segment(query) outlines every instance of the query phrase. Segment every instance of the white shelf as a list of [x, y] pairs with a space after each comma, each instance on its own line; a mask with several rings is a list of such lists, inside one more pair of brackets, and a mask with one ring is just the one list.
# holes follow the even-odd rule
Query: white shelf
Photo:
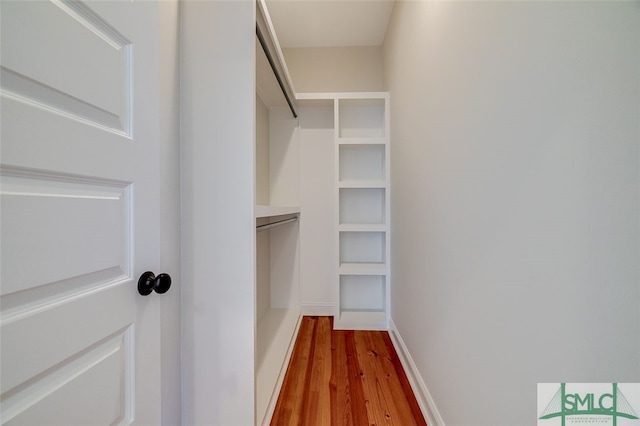
[[386, 275], [388, 272], [386, 264], [382, 263], [359, 263], [341, 262], [339, 269], [339, 275]]
[[340, 224], [338, 227], [339, 232], [385, 232], [388, 228], [386, 224]]
[[363, 188], [386, 189], [387, 187], [386, 181], [382, 180], [346, 180], [338, 183], [338, 188], [355, 188], [353, 189]]
[[340, 312], [339, 317], [334, 319], [334, 329], [341, 330], [387, 330], [388, 326], [387, 315], [385, 311], [371, 310], [354, 310], [350, 311], [344, 311]]
[[296, 214], [300, 213], [300, 206], [282, 206], [260, 205], [256, 205], [254, 210], [255, 212], [255, 217], [258, 218], [270, 217], [275, 216], [291, 214]]
[[383, 145], [388, 142], [388, 138], [380, 137], [338, 137], [338, 144], [341, 145]]
[[256, 374], [256, 418], [259, 420], [258, 424], [262, 424], [262, 420], [269, 409], [273, 410], [280, 390], [296, 337], [300, 318], [300, 308], [293, 309], [270, 309], [263, 317], [258, 324], [257, 329]]
[[323, 100], [346, 99], [378, 99], [388, 97], [388, 92], [311, 92], [307, 93], [296, 93], [296, 100]]
[[350, 100], [375, 100], [386, 99], [388, 95], [388, 92], [316, 92], [314, 93], [296, 93], [295, 97], [299, 105], [307, 107], [332, 107], [336, 101], [345, 99]]

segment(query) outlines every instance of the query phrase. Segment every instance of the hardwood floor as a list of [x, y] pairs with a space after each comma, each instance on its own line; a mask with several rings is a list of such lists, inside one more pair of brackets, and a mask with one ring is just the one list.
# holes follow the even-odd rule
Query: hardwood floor
[[272, 420], [271, 425], [280, 426], [288, 425], [317, 426], [331, 425], [338, 426], [390, 425], [405, 426], [426, 424], [387, 332], [365, 331], [334, 331], [331, 317], [303, 317], [298, 335]]

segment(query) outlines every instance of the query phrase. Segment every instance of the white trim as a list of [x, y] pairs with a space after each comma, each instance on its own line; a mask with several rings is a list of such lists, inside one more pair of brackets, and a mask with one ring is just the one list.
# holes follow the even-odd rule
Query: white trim
[[295, 95], [297, 100], [301, 100], [342, 99], [386, 99], [389, 97], [389, 92], [318, 92], [316, 93], [296, 93]]
[[430, 394], [394, 322], [390, 319], [390, 324], [389, 334], [412, 389], [427, 423], [430, 426], [445, 426], [444, 421], [440, 415]]
[[335, 316], [337, 307], [335, 303], [318, 303], [308, 304], [302, 303], [301, 306], [302, 316]]

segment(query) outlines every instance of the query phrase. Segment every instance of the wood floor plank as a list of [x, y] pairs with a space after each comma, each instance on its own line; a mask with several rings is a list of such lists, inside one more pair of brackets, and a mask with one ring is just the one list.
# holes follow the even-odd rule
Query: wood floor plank
[[392, 365], [397, 376], [403, 393], [406, 397], [409, 408], [418, 426], [427, 426], [427, 425], [417, 400], [412, 389], [407, 376], [403, 368], [394, 346], [388, 333], [382, 333], [378, 336], [382, 339], [387, 350], [388, 355], [390, 356], [389, 361]]
[[385, 399], [389, 405], [389, 412], [394, 424], [406, 426], [411, 426], [417, 424], [410, 406], [406, 398], [393, 398], [392, 395], [400, 395], [405, 393], [392, 360], [392, 354], [390, 354], [381, 333], [375, 332], [369, 332], [364, 335], [370, 347], [375, 348], [377, 355], [375, 365], [375, 374], [381, 384], [381, 391]]
[[426, 425], [420, 410], [387, 332], [367, 331], [332, 330], [332, 322], [330, 317], [303, 317], [298, 335], [272, 420], [271, 425], [330, 426], [374, 426], [393, 425], [397, 426]]
[[345, 337], [345, 333], [341, 332], [333, 332], [331, 335], [331, 357], [332, 367], [329, 385], [331, 402], [331, 424], [336, 425], [353, 426], [351, 408], [351, 398], [349, 386]]
[[385, 397], [385, 392], [380, 389], [380, 382], [376, 370], [377, 354], [376, 350], [369, 345], [366, 338], [366, 332], [356, 332], [355, 337], [356, 350], [362, 373], [362, 380], [367, 413], [369, 424], [376, 425], [392, 425], [390, 408]]
[[345, 337], [345, 345], [347, 361], [348, 384], [349, 388], [350, 402], [353, 424], [358, 426], [368, 424], [368, 418], [362, 380], [362, 370], [359, 363], [354, 335], [355, 331], [333, 331], [336, 333], [343, 333]]
[[330, 390], [328, 385], [331, 375], [331, 325], [328, 317], [321, 317], [317, 319], [315, 341], [310, 372], [307, 377], [310, 377], [308, 389], [308, 397], [305, 402], [304, 413], [304, 425], [321, 425], [330, 424], [331, 419]]
[[394, 377], [389, 377], [384, 370], [381, 364], [383, 355], [382, 351], [375, 344], [372, 336], [378, 332], [364, 332], [359, 335], [367, 349], [367, 356], [369, 376], [375, 378], [375, 389], [376, 393], [375, 397], [382, 410], [384, 410], [384, 424], [392, 424], [405, 426], [410, 426], [411, 422], [398, 422], [401, 417], [394, 398], [394, 394], [390, 386], [390, 378], [392, 382]]

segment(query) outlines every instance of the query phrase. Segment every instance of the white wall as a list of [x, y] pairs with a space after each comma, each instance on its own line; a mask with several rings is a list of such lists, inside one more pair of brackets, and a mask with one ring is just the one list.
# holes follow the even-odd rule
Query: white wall
[[383, 87], [382, 47], [378, 46], [364, 46], [360, 47], [293, 48], [282, 49], [296, 92], [301, 93], [330, 92], [381, 91]]
[[392, 99], [392, 316], [447, 426], [535, 425], [536, 382], [640, 382], [639, 235], [640, 2], [412, 2], [398, 1], [395, 7], [385, 44], [385, 83]]
[[294, 118], [288, 107], [270, 107], [269, 112], [269, 159], [270, 201], [271, 205], [290, 206], [298, 206], [300, 197], [299, 177], [300, 173], [299, 154], [298, 119]]
[[255, 285], [255, 219], [254, 215], [255, 179], [254, 159], [255, 127], [255, 1], [182, 1], [181, 136], [182, 193], [183, 201], [182, 220], [183, 264], [182, 297], [183, 330], [182, 364], [183, 368], [182, 425], [250, 425], [254, 423]]

